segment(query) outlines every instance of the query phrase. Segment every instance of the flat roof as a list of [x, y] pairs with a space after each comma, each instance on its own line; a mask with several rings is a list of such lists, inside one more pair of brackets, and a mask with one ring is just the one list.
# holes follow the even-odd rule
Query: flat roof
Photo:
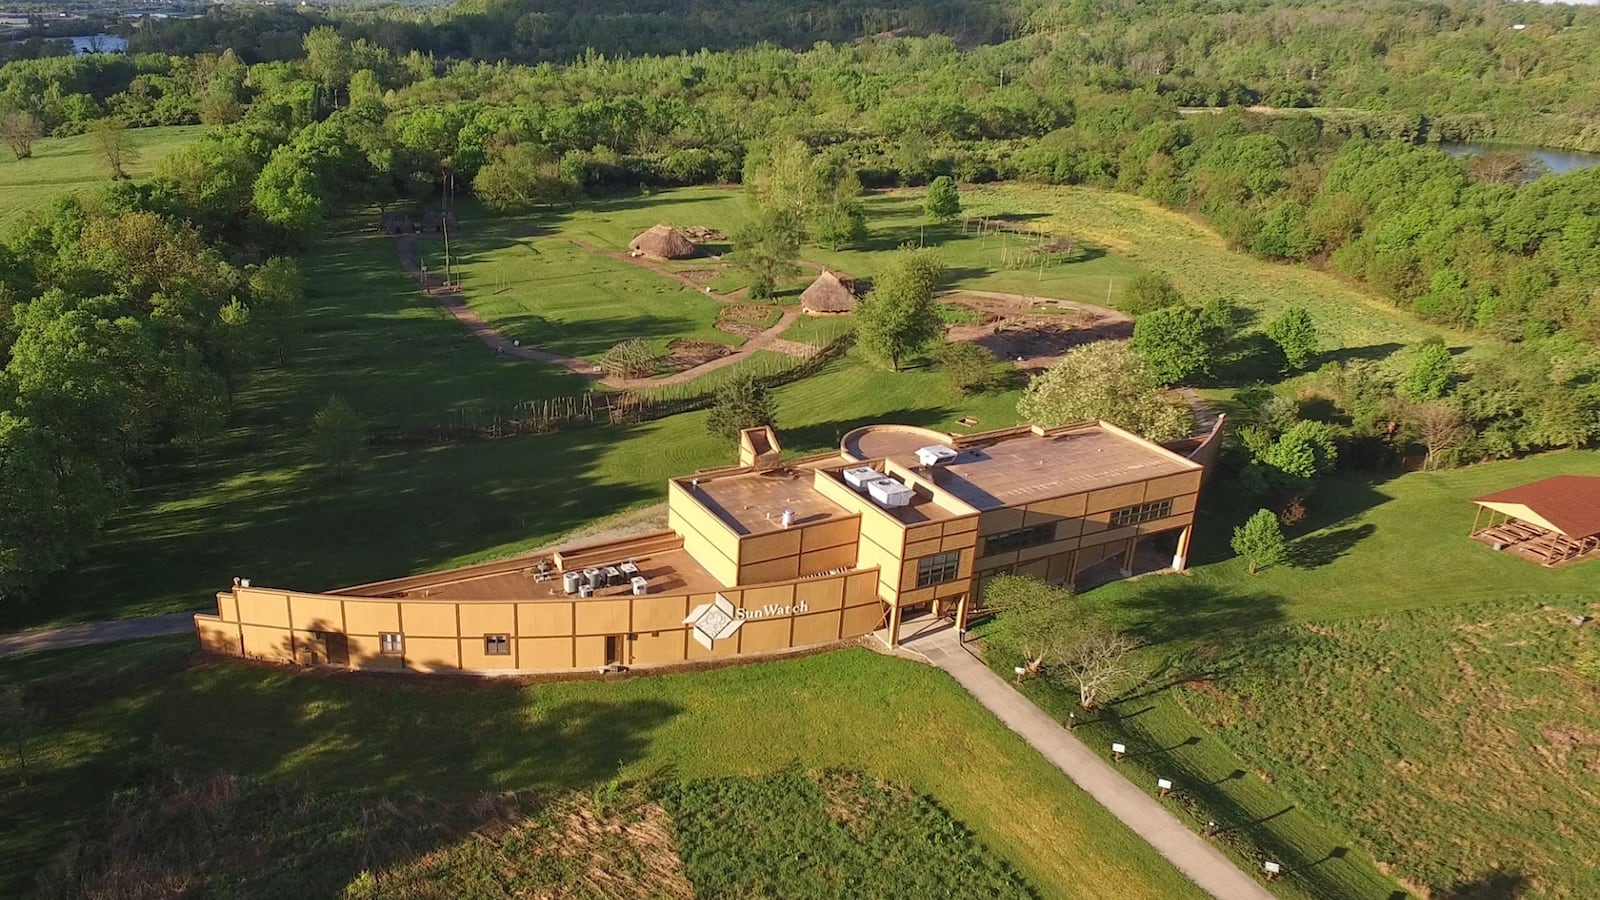
[[[551, 599], [579, 599], [564, 593], [561, 574], [551, 566], [548, 579], [537, 581], [537, 562], [548, 557], [526, 557], [527, 566], [474, 575], [476, 567], [437, 573], [437, 581], [424, 576], [408, 579], [400, 591], [364, 593], [359, 596], [462, 601], [471, 600], [525, 601]], [[633, 560], [649, 583], [648, 594], [708, 593], [726, 588], [683, 549], [675, 549], [632, 556]], [[631, 583], [596, 590], [596, 599], [631, 595]], [[623, 549], [617, 563], [629, 558]]]
[[761, 471], [742, 471], [676, 479], [676, 483], [704, 508], [715, 515], [739, 535], [751, 535], [783, 530], [782, 513], [786, 509], [794, 512], [792, 525], [801, 526], [853, 514], [816, 491], [813, 485], [814, 467], [800, 466]]
[[[905, 525], [915, 525], [945, 520], [964, 513], [946, 508], [924, 492], [928, 489], [912, 485], [913, 495], [910, 503], [902, 507], [886, 507], [876, 503], [866, 494], [856, 491], [843, 480], [843, 470], [860, 464], [840, 462], [841, 467], [827, 470], [824, 475], [845, 489], [857, 494], [864, 505], [871, 506], [890, 516]], [[891, 473], [889, 477], [905, 481]], [[876, 467], [881, 471], [881, 465]]]
[[[1046, 436], [1027, 431], [965, 444], [951, 463], [931, 469], [929, 476], [937, 487], [979, 510], [996, 509], [1199, 469], [1200, 465], [1138, 439], [1093, 423]], [[914, 455], [907, 460], [895, 459], [903, 465], [917, 465]]]

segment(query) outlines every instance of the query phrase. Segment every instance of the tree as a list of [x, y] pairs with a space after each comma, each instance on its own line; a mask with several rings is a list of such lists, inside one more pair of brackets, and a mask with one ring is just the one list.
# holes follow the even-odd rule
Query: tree
[[107, 117], [97, 121], [91, 128], [91, 145], [95, 154], [106, 163], [114, 180], [121, 180], [129, 178], [126, 168], [137, 161], [138, 156], [123, 120], [117, 117]]
[[1303, 371], [1319, 350], [1319, 335], [1308, 311], [1302, 306], [1291, 306], [1272, 321], [1266, 328], [1266, 334], [1280, 349], [1291, 371]]
[[799, 233], [792, 219], [784, 215], [769, 212], [749, 221], [732, 235], [734, 248], [730, 260], [734, 267], [750, 275], [753, 279], [749, 294], [754, 299], [766, 299], [772, 296], [780, 280], [792, 277], [801, 271], [797, 263], [800, 243]]
[[961, 210], [959, 191], [955, 181], [948, 176], [942, 175], [934, 179], [928, 188], [925, 196], [924, 209], [927, 218], [937, 222], [949, 222], [959, 217]]
[[275, 149], [255, 182], [252, 195], [253, 206], [263, 219], [289, 235], [304, 235], [315, 230], [322, 222], [328, 210], [328, 202], [313, 160], [297, 152], [293, 147], [285, 145]]
[[1186, 405], [1168, 400], [1147, 363], [1123, 344], [1102, 340], [1073, 349], [1046, 372], [1032, 380], [1019, 401], [1018, 410], [1023, 420], [1046, 427], [1090, 420], [1105, 420], [1158, 443], [1186, 437], [1193, 426], [1193, 417]]
[[366, 444], [365, 426], [354, 409], [340, 397], [333, 396], [314, 416], [310, 424], [308, 439], [309, 447], [316, 458], [337, 478], [342, 478], [359, 460]]
[[1451, 353], [1441, 340], [1434, 338], [1421, 344], [1405, 383], [1406, 391], [1412, 399], [1421, 402], [1440, 398], [1450, 389], [1456, 374], [1455, 364]]
[[1254, 453], [1256, 461], [1282, 475], [1285, 487], [1299, 487], [1321, 475], [1331, 472], [1337, 464], [1338, 456], [1334, 428], [1326, 423], [1309, 420], [1301, 420], [1296, 422], [1269, 443], [1261, 443], [1252, 438], [1253, 432], [1246, 433], [1246, 441]]
[[305, 55], [303, 64], [306, 72], [328, 95], [336, 106], [339, 89], [347, 85], [352, 73], [352, 57], [350, 45], [340, 38], [333, 28], [326, 26], [319, 26], [309, 30], [303, 39], [302, 44]]
[[1095, 710], [1104, 701], [1114, 698], [1138, 680], [1140, 673], [1132, 654], [1142, 643], [1131, 635], [1117, 631], [1094, 619], [1088, 619], [1080, 622], [1058, 651], [1056, 660], [1048, 669], [1050, 679], [1078, 691], [1080, 707], [1086, 710]]
[[15, 684], [7, 684], [0, 688], [0, 727], [6, 734], [18, 767], [20, 783], [25, 787], [28, 781], [28, 744], [39, 716], [38, 710], [27, 704], [22, 687]]
[[474, 193], [490, 208], [502, 212], [525, 210], [538, 205], [569, 202], [579, 194], [578, 186], [560, 178], [557, 158], [546, 149], [530, 144], [514, 144], [499, 151], [493, 160], [479, 169], [472, 183]]
[[267, 348], [281, 364], [285, 358], [287, 349], [301, 324], [300, 315], [304, 305], [304, 289], [300, 270], [295, 260], [285, 257], [272, 257], [249, 273], [247, 281], [251, 314], [264, 337]]
[[1135, 277], [1129, 282], [1122, 296], [1121, 309], [1131, 315], [1138, 316], [1166, 306], [1174, 305], [1183, 302], [1183, 297], [1167, 275], [1156, 273], [1146, 273]]
[[18, 160], [31, 158], [33, 143], [43, 134], [38, 118], [31, 113], [19, 110], [7, 113], [0, 117], [0, 138], [12, 151]]
[[1427, 454], [1424, 463], [1424, 469], [1436, 468], [1441, 458], [1450, 451], [1461, 449], [1473, 436], [1473, 432], [1466, 422], [1461, 410], [1455, 403], [1441, 399], [1419, 404], [1410, 410], [1410, 418], [1419, 440], [1426, 446]]
[[656, 369], [657, 358], [647, 342], [642, 339], [634, 338], [615, 344], [603, 354], [598, 363], [600, 367], [608, 376], [616, 378], [635, 378], [649, 375]]
[[903, 360], [940, 336], [942, 326], [935, 304], [935, 293], [943, 271], [943, 264], [932, 250], [902, 249], [886, 271], [876, 281], [871, 292], [856, 308], [858, 342], [869, 354], [889, 363], [894, 371], [899, 371]]
[[957, 393], [965, 396], [982, 393], [994, 386], [998, 380], [997, 366], [998, 358], [991, 350], [979, 344], [967, 341], [944, 342], [935, 350], [935, 357], [940, 369]]
[[1164, 386], [1188, 381], [1197, 376], [1209, 376], [1212, 371], [1214, 344], [1200, 310], [1187, 304], [1162, 307], [1140, 316], [1135, 325], [1131, 346], [1148, 364], [1158, 383]]
[[729, 381], [718, 389], [707, 419], [707, 427], [713, 433], [728, 439], [735, 439], [743, 429], [775, 424], [776, 415], [774, 399], [767, 388], [752, 375], [744, 374]]
[[1020, 654], [1023, 667], [1027, 674], [1038, 674], [1045, 665], [1057, 658], [1074, 626], [1083, 616], [1070, 590], [1063, 587], [1053, 587], [1031, 577], [1012, 575], [998, 575], [983, 588], [983, 607], [997, 614], [990, 634], [993, 641]]
[[1248, 573], [1254, 576], [1260, 568], [1278, 564], [1286, 558], [1287, 546], [1276, 514], [1266, 509], [1260, 509], [1242, 525], [1234, 529], [1231, 546], [1235, 553], [1248, 560]]

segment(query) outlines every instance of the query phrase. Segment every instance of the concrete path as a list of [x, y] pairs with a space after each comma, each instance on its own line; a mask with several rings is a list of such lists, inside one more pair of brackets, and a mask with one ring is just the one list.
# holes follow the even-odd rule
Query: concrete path
[[1085, 745], [962, 647], [953, 627], [902, 644], [900, 649], [919, 655], [956, 678], [975, 698], [1072, 779], [1075, 783], [1208, 893], [1222, 900], [1272, 900], [1272, 895], [1258, 880], [1243, 872], [1211, 844], [1185, 826], [1157, 800], [1128, 780], [1109, 763], [1109, 747], [1103, 755]]
[[0, 634], [0, 658], [38, 651], [59, 649], [154, 637], [190, 633], [194, 631], [193, 612], [177, 613], [99, 622], [4, 634]]

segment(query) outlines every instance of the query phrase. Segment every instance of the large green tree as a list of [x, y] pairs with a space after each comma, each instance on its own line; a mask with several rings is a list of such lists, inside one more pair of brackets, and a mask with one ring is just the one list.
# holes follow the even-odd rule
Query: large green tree
[[707, 419], [707, 428], [713, 433], [731, 440], [737, 437], [743, 429], [775, 424], [776, 416], [775, 402], [768, 388], [752, 375], [744, 374], [731, 379], [718, 389]]
[[899, 251], [897, 257], [874, 283], [872, 290], [856, 308], [858, 342], [868, 353], [899, 371], [901, 363], [939, 337], [942, 327], [935, 304], [935, 296], [944, 268], [941, 259], [931, 250], [906, 248]]
[[801, 271], [798, 264], [800, 243], [798, 227], [793, 219], [780, 212], [767, 211], [750, 219], [733, 234], [733, 252], [730, 260], [734, 267], [748, 274], [752, 279], [750, 294], [753, 299], [766, 299], [772, 296], [781, 280], [795, 276]]
[[1159, 384], [1168, 385], [1191, 381], [1198, 377], [1209, 377], [1212, 373], [1215, 343], [1199, 309], [1185, 303], [1156, 309], [1138, 318], [1135, 325], [1131, 346], [1147, 363]]
[[1100, 341], [1073, 349], [1046, 372], [1032, 380], [1019, 401], [1019, 413], [1024, 420], [1046, 427], [1082, 421], [1104, 420], [1156, 442], [1176, 440], [1189, 434], [1194, 418], [1185, 404], [1167, 398], [1149, 365], [1125, 345], [1109, 341]]

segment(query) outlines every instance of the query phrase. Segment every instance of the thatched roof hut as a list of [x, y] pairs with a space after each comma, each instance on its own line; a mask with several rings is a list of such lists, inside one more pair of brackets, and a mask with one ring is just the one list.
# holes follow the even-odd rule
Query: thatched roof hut
[[811, 285], [802, 292], [800, 298], [803, 311], [811, 316], [848, 314], [855, 308], [857, 301], [857, 284], [855, 280], [825, 268]]
[[658, 224], [635, 237], [629, 244], [630, 252], [658, 259], [685, 259], [695, 256], [698, 251], [697, 246], [681, 232], [665, 224]]

